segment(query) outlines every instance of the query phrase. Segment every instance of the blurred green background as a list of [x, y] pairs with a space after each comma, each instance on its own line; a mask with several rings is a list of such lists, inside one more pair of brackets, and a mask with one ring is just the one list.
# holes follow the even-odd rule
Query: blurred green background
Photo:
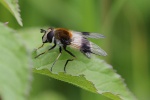
[[[125, 83], [127, 83], [128, 88], [132, 91], [139, 100], [149, 100], [150, 88], [150, 53], [149, 54], [150, 48], [149, 42], [150, 42], [149, 36], [150, 30], [150, 0], [88, 0], [37, 0], [20, 0], [19, 3], [21, 11], [21, 15], [23, 22], [23, 27], [20, 27], [14, 17], [10, 14], [8, 10], [6, 9], [0, 4], [0, 21], [3, 22], [9, 21], [9, 26], [17, 30], [35, 27], [39, 27], [42, 28], [46, 26], [62, 27], [78, 31], [85, 31], [103, 33], [106, 37], [105, 39], [98, 41], [93, 41], [100, 45], [108, 54], [108, 56], [104, 58], [108, 63], [112, 65], [115, 70], [125, 79]], [[32, 100], [48, 100], [109, 100], [108, 98], [95, 94], [89, 92], [81, 89], [72, 85], [37, 74], [35, 74], [30, 97], [28, 97]]]

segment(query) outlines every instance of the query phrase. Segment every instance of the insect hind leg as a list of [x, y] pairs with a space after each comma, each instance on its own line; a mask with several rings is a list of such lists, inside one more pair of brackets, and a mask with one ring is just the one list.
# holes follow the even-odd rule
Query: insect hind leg
[[66, 72], [66, 67], [69, 61], [73, 61], [75, 59], [68, 59], [65, 64], [64, 68], [64, 72]]
[[69, 61], [73, 61], [76, 57], [75, 55], [65, 48], [68, 46], [64, 45], [63, 46], [64, 50], [69, 54], [75, 58], [71, 59], [68, 59], [65, 64], [64, 68], [64, 72], [66, 72], [66, 67]]

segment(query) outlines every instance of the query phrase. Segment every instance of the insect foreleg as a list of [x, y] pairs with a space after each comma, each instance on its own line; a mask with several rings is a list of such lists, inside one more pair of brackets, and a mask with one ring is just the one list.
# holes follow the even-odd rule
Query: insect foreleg
[[36, 56], [35, 58], [37, 58], [42, 55], [46, 53], [56, 47], [56, 44], [54, 44], [51, 48], [44, 52]]
[[43, 47], [44, 46], [44, 42], [41, 46], [36, 49], [37, 50]]

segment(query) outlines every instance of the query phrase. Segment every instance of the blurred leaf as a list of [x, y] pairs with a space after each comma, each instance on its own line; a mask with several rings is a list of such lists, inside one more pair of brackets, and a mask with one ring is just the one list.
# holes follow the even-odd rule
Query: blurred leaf
[[20, 26], [23, 26], [21, 17], [20, 16], [20, 11], [18, 3], [18, 0], [0, 0], [1, 3], [11, 12], [16, 19]]
[[0, 95], [2, 98], [2, 100], [23, 100], [27, 99], [28, 94], [29, 94], [31, 78], [31, 67], [29, 67], [29, 58], [26, 50], [24, 46], [25, 45], [22, 45], [21, 39], [15, 31], [11, 29], [4, 25], [5, 24], [0, 23], [0, 28], [1, 32], [0, 37], [1, 42], [0, 43]]
[[30, 99], [28, 100], [66, 100], [63, 96], [57, 93], [53, 92], [44, 92], [40, 94], [39, 94], [34, 97], [33, 97]]
[[[95, 56], [91, 57], [93, 58], [91, 59], [86, 58], [83, 54], [78, 51], [72, 50], [74, 49], [68, 48], [68, 50], [69, 50], [77, 56], [77, 59], [72, 62], [69, 62], [66, 68], [66, 72], [65, 74], [63, 70], [66, 59], [69, 58], [71, 58], [71, 56], [65, 52], [62, 53], [62, 55], [56, 63], [53, 69], [53, 72], [50, 72], [49, 70], [57, 56], [59, 52], [58, 47], [54, 48], [56, 49], [50, 51], [46, 54], [43, 55], [36, 59], [34, 59], [34, 68], [35, 66], [34, 72], [48, 76], [56, 79], [70, 83], [87, 90], [92, 92], [101, 94], [112, 99], [117, 100], [123, 99], [124, 100], [137, 100], [127, 88], [122, 80], [122, 78], [113, 70], [111, 66], [106, 63], [106, 62]], [[31, 31], [31, 28], [28, 32], [24, 30], [21, 32], [30, 33], [25, 35], [31, 38], [25, 38], [27, 45], [33, 49], [33, 44], [35, 44], [29, 41], [37, 41], [37, 43], [40, 43], [42, 39], [38, 40], [37, 38], [41, 37], [40, 34], [41, 36], [40, 32], [36, 33], [37, 30]], [[41, 49], [36, 52], [33, 52], [33, 57], [34, 57], [38, 54], [50, 48], [49, 43], [46, 45]], [[34, 47], [37, 48], [37, 47], [38, 46]], [[51, 46], [53, 45], [52, 43]]]

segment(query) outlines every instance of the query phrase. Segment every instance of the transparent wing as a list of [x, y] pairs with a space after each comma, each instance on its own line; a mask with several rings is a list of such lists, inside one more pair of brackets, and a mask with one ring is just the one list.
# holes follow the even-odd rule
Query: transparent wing
[[105, 56], [107, 55], [107, 53], [97, 45], [91, 42], [85, 38], [84, 39], [81, 35], [77, 34], [73, 34], [72, 41], [70, 45], [72, 48], [75, 48], [79, 50], [89, 58], [91, 57], [91, 53], [98, 55]]
[[73, 34], [78, 34], [86, 38], [95, 38], [96, 39], [101, 38], [105, 38], [105, 36], [101, 34], [97, 33], [84, 32], [80, 32], [72, 31]]
[[106, 56], [108, 54], [106, 52], [97, 45], [91, 42], [90, 43], [91, 48], [90, 48], [92, 53], [97, 55]]

